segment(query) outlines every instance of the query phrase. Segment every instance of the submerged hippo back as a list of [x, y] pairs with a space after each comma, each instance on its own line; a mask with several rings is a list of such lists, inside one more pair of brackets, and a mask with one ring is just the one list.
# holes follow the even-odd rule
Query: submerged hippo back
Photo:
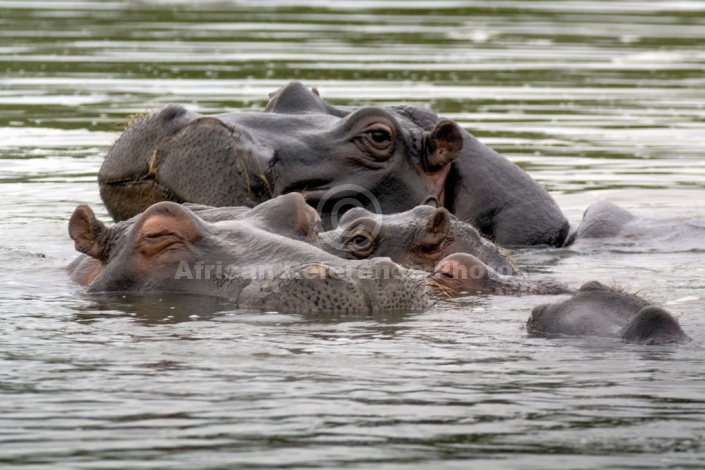
[[639, 296], [625, 292], [619, 289], [610, 288], [596, 281], [585, 283], [570, 299], [553, 304], [544, 304], [534, 308], [527, 322], [527, 331], [532, 334], [542, 336], [593, 336], [621, 338], [627, 341], [651, 344], [660, 344], [670, 342], [684, 342], [689, 340], [674, 317], [668, 312], [652, 304]]

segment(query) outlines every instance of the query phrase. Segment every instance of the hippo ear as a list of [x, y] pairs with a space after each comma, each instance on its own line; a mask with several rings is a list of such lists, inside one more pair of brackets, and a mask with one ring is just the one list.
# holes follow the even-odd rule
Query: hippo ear
[[427, 152], [423, 162], [425, 171], [435, 172], [456, 160], [460, 155], [463, 145], [463, 136], [460, 127], [452, 121], [445, 119], [438, 122], [428, 137]]
[[326, 102], [320, 97], [317, 89], [313, 88], [309, 90], [302, 84], [298, 82], [292, 82], [287, 85], [274, 92], [269, 94], [270, 100], [265, 109], [265, 112], [288, 114], [304, 114], [308, 113], [325, 114], [342, 117], [348, 114], [348, 111], [342, 110], [334, 107]]
[[661, 308], [653, 306], [649, 306], [642, 309], [627, 326], [622, 335], [623, 339], [630, 342], [653, 344], [660, 344], [674, 342], [684, 342], [689, 339], [682, 330], [676, 318], [672, 316], [669, 312]]
[[104, 262], [107, 260], [107, 253], [101, 246], [100, 242], [103, 238], [108, 229], [102, 222], [97, 219], [94, 213], [88, 205], [79, 205], [75, 210], [70, 219], [69, 224], [69, 235], [74, 240], [76, 250], [80, 252]]
[[430, 206], [434, 208], [438, 208], [440, 207], [440, 203], [437, 197], [435, 196], [427, 196], [421, 203], [420, 205], [425, 205]]
[[437, 247], [445, 240], [449, 233], [451, 224], [449, 212], [444, 208], [440, 208], [435, 210], [428, 220], [425, 228], [426, 228], [419, 242], [421, 248], [429, 250]]
[[611, 290], [606, 286], [598, 281], [593, 280], [585, 283], [578, 289], [581, 291], [588, 291], [607, 290]]
[[299, 193], [294, 192], [283, 195], [265, 202], [250, 210], [249, 217], [254, 218], [263, 229], [277, 234], [307, 241], [311, 243], [316, 243], [318, 239], [318, 226], [321, 220], [316, 210], [307, 204], [303, 196]]

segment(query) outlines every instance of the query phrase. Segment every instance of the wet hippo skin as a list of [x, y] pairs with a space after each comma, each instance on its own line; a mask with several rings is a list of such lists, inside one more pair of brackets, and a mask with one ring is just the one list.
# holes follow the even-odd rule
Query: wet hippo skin
[[[264, 112], [248, 112], [203, 116], [177, 105], [170, 105], [155, 113], [147, 114], [134, 122], [117, 140], [106, 157], [98, 176], [102, 200], [115, 220], [125, 220], [141, 212], [154, 203], [163, 200], [221, 206], [253, 206], [267, 199], [291, 192], [301, 192], [320, 214], [326, 229], [336, 225], [331, 221], [354, 205], [360, 205], [373, 212], [394, 213], [410, 210], [430, 196], [461, 220], [472, 224], [483, 234], [502, 246], [529, 245], [562, 246], [568, 232], [568, 222], [549, 194], [524, 171], [482, 143], [452, 121], [441, 118], [428, 109], [405, 105], [357, 108], [333, 106], [322, 99], [317, 92], [294, 82], [273, 93]], [[346, 199], [355, 200], [357, 204], [346, 204]]]

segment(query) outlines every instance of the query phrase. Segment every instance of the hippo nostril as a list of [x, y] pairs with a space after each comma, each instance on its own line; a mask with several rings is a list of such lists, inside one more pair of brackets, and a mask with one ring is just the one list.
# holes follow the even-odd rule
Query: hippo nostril
[[447, 261], [443, 261], [438, 264], [435, 269], [433, 273], [433, 277], [437, 279], [451, 279], [455, 278], [454, 272], [455, 274], [457, 271], [457, 265], [451, 262]]

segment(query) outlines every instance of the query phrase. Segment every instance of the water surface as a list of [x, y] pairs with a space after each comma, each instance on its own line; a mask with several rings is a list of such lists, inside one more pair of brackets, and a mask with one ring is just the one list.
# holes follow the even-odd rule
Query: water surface
[[575, 286], [592, 279], [638, 291], [672, 311], [694, 341], [686, 346], [647, 347], [594, 339], [540, 339], [528, 337], [523, 327], [532, 307], [554, 299], [543, 296], [472, 298], [417, 314], [362, 317], [303, 316], [236, 310], [226, 303], [181, 297], [87, 297], [60, 269], [76, 255], [65, 226], [76, 204], [88, 202], [107, 223], [94, 180], [103, 158], [131, 115], [175, 102], [202, 113], [263, 109], [271, 92], [294, 79], [316, 87], [332, 104], [377, 105], [402, 102], [430, 107], [454, 120], [521, 166], [549, 189], [569, 217], [576, 222], [589, 203], [606, 198], [646, 217], [705, 217], [705, 1], [280, 1], [196, 2], [174, 1], [0, 1], [0, 323], [0, 466], [36, 468], [436, 468], [468, 468], [468, 461], [490, 468], [701, 468], [705, 463], [705, 270], [702, 250], [526, 250], [515, 255], [527, 271], [552, 274]]

